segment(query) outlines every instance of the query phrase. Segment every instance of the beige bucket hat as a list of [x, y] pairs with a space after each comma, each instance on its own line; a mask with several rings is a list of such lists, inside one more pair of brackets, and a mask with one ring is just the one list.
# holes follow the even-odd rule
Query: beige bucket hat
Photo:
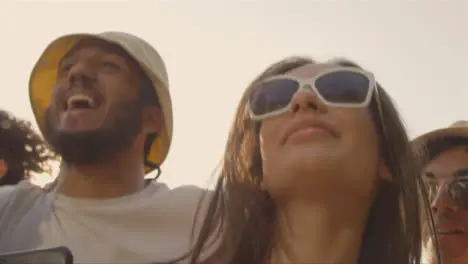
[[468, 140], [468, 121], [463, 120], [459, 120], [449, 126], [450, 127], [435, 130], [422, 135], [414, 139], [412, 143], [416, 149], [420, 153], [425, 154], [429, 151], [428, 146], [430, 142], [441, 140], [441, 141], [448, 137], [467, 138]]
[[153, 47], [143, 40], [133, 35], [121, 32], [105, 32], [97, 34], [83, 33], [66, 35], [58, 38], [48, 45], [35, 65], [30, 76], [29, 85], [29, 93], [31, 104], [35, 117], [37, 123], [42, 133], [44, 134], [46, 110], [50, 103], [52, 89], [56, 81], [58, 64], [64, 55], [69, 52], [72, 47], [80, 41], [84, 39], [93, 38], [100, 39], [118, 45], [137, 61], [148, 76], [152, 81], [160, 102], [164, 118], [164, 126], [158, 136], [153, 142], [146, 159], [145, 165], [145, 172], [149, 173], [155, 168], [148, 164], [161, 165], [165, 159], [169, 151], [172, 139], [173, 125], [173, 118], [171, 98], [169, 90], [169, 83], [165, 65], [163, 60], [159, 54]]

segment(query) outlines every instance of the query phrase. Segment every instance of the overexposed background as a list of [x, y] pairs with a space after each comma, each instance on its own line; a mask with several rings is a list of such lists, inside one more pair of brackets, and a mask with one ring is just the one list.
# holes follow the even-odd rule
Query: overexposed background
[[[468, 50], [468, 1], [404, 0], [321, 0], [221, 1], [217, 0], [129, 1], [66, 1], [22, 1], [0, 0], [0, 59], [1, 87], [0, 107], [8, 110], [20, 117], [35, 122], [29, 103], [27, 84], [30, 72], [37, 58], [50, 41], [62, 34], [81, 32], [124, 31], [140, 36], [149, 42], [162, 54], [168, 68], [175, 116], [174, 140], [170, 154], [163, 166], [161, 179], [170, 185], [193, 184], [206, 186], [222, 154], [228, 132], [238, 100], [249, 82], [267, 66], [277, 60], [290, 55], [308, 55], [320, 60], [336, 56], [347, 56], [372, 71], [396, 101], [412, 136], [447, 125], [458, 119], [468, 119]], [[37, 179], [42, 184], [50, 177], [42, 176]]]

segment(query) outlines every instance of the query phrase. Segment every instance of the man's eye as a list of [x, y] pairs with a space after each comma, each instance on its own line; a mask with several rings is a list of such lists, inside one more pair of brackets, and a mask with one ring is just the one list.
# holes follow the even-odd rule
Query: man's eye
[[60, 71], [65, 73], [69, 71], [73, 66], [73, 64], [71, 63], [65, 63], [61, 65], [60, 70]]
[[105, 61], [101, 64], [105, 67], [108, 68], [116, 69], [120, 69], [120, 66], [117, 64], [113, 62], [109, 61]]

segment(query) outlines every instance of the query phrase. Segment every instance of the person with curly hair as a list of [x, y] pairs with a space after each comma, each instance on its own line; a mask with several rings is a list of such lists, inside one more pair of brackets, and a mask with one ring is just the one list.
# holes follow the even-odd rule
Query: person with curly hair
[[50, 162], [58, 159], [56, 154], [51, 150], [46, 142], [32, 128], [30, 122], [19, 119], [6, 111], [0, 109], [0, 186], [9, 185], [14, 185], [23, 180], [29, 179], [34, 174], [38, 174], [48, 172], [49, 174], [51, 169]]

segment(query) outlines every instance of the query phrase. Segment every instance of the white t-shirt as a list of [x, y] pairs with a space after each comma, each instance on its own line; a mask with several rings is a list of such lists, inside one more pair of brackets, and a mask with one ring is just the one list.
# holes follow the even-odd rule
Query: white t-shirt
[[[194, 218], [200, 199], [207, 191], [193, 186], [185, 186], [170, 190], [165, 184], [157, 183], [151, 183], [144, 189], [137, 193], [125, 197], [103, 200], [95, 200], [77, 199], [54, 193], [45, 193], [39, 197], [34, 205], [18, 223], [8, 233], [8, 251], [15, 251], [28, 250], [61, 246], [66, 246], [72, 251], [75, 263], [146, 263], [168, 261], [187, 253], [193, 243], [191, 237]], [[0, 188], [0, 207], [12, 188]], [[202, 220], [210, 197], [206, 196], [199, 216]], [[0, 230], [1, 234], [6, 230]]]

